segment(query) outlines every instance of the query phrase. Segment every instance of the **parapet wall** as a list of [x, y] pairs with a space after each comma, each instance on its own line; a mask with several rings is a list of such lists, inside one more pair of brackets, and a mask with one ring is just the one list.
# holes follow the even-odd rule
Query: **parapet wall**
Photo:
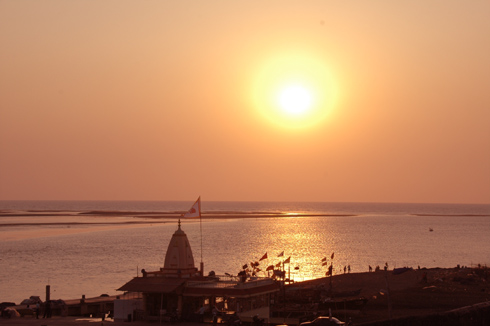
[[355, 324], [359, 326], [411, 326], [415, 325], [420, 326], [449, 326], [472, 325], [490, 325], [490, 301], [485, 302], [453, 310], [447, 312], [422, 316], [418, 316], [406, 317], [383, 321]]

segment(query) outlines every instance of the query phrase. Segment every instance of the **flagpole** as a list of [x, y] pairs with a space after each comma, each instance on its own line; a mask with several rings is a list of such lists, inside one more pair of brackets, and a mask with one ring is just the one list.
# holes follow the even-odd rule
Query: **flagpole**
[[202, 231], [202, 221], [201, 210], [201, 206], [200, 195], [198, 199], [199, 201], [199, 209], [200, 227], [200, 233], [201, 251], [201, 259], [200, 264], [201, 272], [201, 276], [203, 276], [204, 272], [203, 267], [204, 269], [203, 258], [203, 248]]

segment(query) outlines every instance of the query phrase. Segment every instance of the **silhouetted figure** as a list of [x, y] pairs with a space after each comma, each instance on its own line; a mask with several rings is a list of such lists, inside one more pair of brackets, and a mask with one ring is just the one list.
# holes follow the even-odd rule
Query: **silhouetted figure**
[[254, 315], [256, 316], [253, 316], [252, 326], [263, 326], [264, 324], [264, 319], [259, 318], [258, 315]]
[[51, 318], [52, 314], [51, 305], [51, 301], [47, 301], [46, 300], [45, 305], [44, 311], [43, 318]]
[[241, 321], [238, 316], [236, 312], [234, 312], [229, 318], [227, 322], [227, 325], [230, 326], [240, 326], [242, 324]]
[[216, 326], [217, 325], [218, 315], [218, 309], [215, 307], [217, 306], [215, 306], [212, 311], [213, 319], [213, 326]]
[[349, 264], [348, 266], [348, 273], [352, 272], [351, 271], [351, 268]]
[[344, 275], [346, 272], [347, 267], [345, 265], [344, 267]]
[[373, 266], [369, 265], [369, 272], [372, 272], [372, 267]]
[[207, 308], [203, 305], [198, 311], [198, 320], [200, 323], [204, 323], [204, 316], [206, 309]]

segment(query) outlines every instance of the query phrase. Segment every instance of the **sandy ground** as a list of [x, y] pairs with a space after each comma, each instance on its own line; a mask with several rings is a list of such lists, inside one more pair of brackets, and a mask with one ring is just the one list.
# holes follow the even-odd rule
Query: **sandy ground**
[[[332, 284], [334, 291], [351, 291], [361, 289], [360, 296], [367, 298], [368, 302], [363, 309], [352, 316], [352, 320], [358, 323], [376, 321], [390, 318], [390, 305], [392, 318], [439, 313], [483, 302], [490, 301], [490, 268], [461, 268], [445, 269], [433, 268], [431, 269], [412, 270], [395, 276], [392, 271], [383, 271], [375, 272], [337, 275], [333, 277]], [[302, 283], [321, 285], [328, 288], [330, 279], [326, 278]], [[335, 313], [342, 320], [348, 320], [349, 314], [341, 311]], [[426, 282], [424, 278], [424, 273], [428, 277]]]

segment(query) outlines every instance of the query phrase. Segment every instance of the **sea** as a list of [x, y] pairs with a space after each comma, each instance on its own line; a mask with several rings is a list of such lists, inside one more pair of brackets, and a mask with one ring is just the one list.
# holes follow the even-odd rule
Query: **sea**
[[[196, 268], [203, 262], [205, 275], [212, 271], [219, 275], [229, 274], [236, 275], [246, 265], [257, 262], [262, 270], [257, 276], [266, 276], [266, 267], [274, 265], [284, 269], [292, 280], [301, 281], [325, 276], [329, 266], [333, 267], [334, 274], [367, 272], [372, 267], [387, 265], [389, 269], [401, 267], [441, 268], [486, 266], [490, 264], [490, 205], [448, 204], [280, 202], [223, 202], [202, 200], [202, 219], [181, 219], [181, 227], [190, 241]], [[0, 201], [0, 303], [5, 301], [18, 303], [31, 296], [40, 296], [44, 301], [46, 285], [50, 285], [52, 299], [73, 299], [98, 296], [102, 294], [122, 294], [116, 290], [133, 278], [141, 274], [141, 269], [155, 271], [163, 267], [166, 252], [171, 236], [178, 228], [180, 214], [188, 210], [194, 201]], [[31, 236], [15, 238], [9, 235], [26, 233]]]

